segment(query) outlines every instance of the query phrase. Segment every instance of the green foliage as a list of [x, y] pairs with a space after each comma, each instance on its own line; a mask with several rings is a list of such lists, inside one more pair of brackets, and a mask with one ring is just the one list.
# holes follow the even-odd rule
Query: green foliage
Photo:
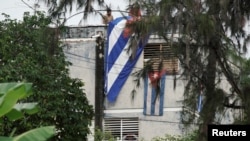
[[241, 75], [240, 84], [242, 88], [250, 86], [250, 76], [249, 78], [250, 74], [250, 71], [249, 73], [250, 67], [250, 60], [244, 60], [246, 61], [241, 61], [244, 62], [243, 65], [243, 67], [241, 68], [242, 72], [241, 70]]
[[74, 79], [69, 76], [69, 71], [68, 67], [71, 63], [66, 61], [63, 50], [58, 39], [60, 32], [58, 29], [48, 27], [51, 23], [51, 19], [46, 17], [43, 13], [38, 12], [34, 15], [29, 15], [29, 13], [25, 13], [22, 22], [12, 20], [6, 15], [6, 19], [0, 22], [0, 73], [0, 82], [18, 82], [22, 81], [27, 82], [32, 82], [32, 89], [34, 94], [22, 101], [24, 102], [37, 101], [40, 106], [41, 110], [38, 114], [32, 115], [27, 115], [24, 119], [16, 120], [12, 122], [8, 119], [4, 119], [3, 128], [0, 128], [0, 135], [6, 135], [11, 132], [11, 129], [16, 128], [15, 134], [19, 134], [42, 125], [55, 125], [58, 130], [58, 134], [51, 140], [64, 140], [68, 141], [73, 140], [75, 141], [84, 139], [90, 131], [88, 127], [91, 123], [94, 114], [93, 111], [93, 106], [88, 104], [89, 103], [83, 88], [85, 83], [78, 79]]
[[46, 126], [44, 127], [36, 128], [23, 133], [14, 137], [0, 137], [0, 140], [3, 141], [46, 141], [50, 138], [55, 135], [55, 127], [53, 126]]
[[183, 136], [179, 135], [170, 135], [168, 134], [164, 136], [166, 137], [155, 137], [151, 140], [154, 141], [195, 141], [196, 137], [197, 138], [198, 133], [196, 130], [194, 131], [193, 132]]
[[95, 130], [94, 139], [96, 141], [104, 141], [102, 140], [109, 141], [115, 141], [115, 139], [110, 132], [103, 132], [99, 129], [97, 129]]
[[[31, 84], [29, 83], [0, 83], [0, 113], [1, 113], [0, 117], [1, 119], [5, 117], [5, 116], [10, 119], [12, 120], [16, 120], [21, 118], [22, 116], [23, 118], [23, 113], [33, 114], [38, 112], [37, 107], [37, 105], [33, 103], [16, 103], [19, 102], [21, 98], [22, 99], [27, 97], [31, 95]], [[45, 141], [52, 137], [55, 133], [55, 127], [53, 126], [44, 126], [46, 127], [41, 127], [34, 129], [28, 131], [13, 137], [10, 133], [10, 137], [8, 137], [0, 136], [0, 140], [3, 141], [33, 141], [37, 140], [41, 141]], [[2, 119], [0, 122], [0, 127], [2, 127], [4, 122]]]
[[32, 112], [28, 112], [34, 110], [35, 113], [37, 111], [36, 104], [34, 103], [28, 103], [22, 104], [20, 103], [16, 104], [19, 99], [22, 99], [30, 95], [31, 89], [31, 84], [27, 83], [26, 84], [20, 83], [3, 83], [1, 84], [0, 85], [0, 96], [1, 94], [0, 101], [0, 117], [6, 115], [9, 119], [14, 120], [18, 119], [23, 117], [22, 112], [22, 110], [24, 110], [28, 113], [34, 113]]

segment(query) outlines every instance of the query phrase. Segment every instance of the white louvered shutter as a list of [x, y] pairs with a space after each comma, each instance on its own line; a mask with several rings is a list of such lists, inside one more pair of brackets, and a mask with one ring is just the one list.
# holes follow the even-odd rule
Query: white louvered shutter
[[139, 137], [138, 136], [139, 129], [139, 125], [138, 118], [105, 118], [104, 121], [104, 132], [109, 132], [116, 138], [123, 141], [127, 136], [133, 136], [135, 138]]

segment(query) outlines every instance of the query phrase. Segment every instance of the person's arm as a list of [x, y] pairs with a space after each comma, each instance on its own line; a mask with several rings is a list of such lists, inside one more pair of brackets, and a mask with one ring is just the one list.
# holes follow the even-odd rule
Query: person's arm
[[107, 24], [108, 22], [108, 18], [105, 14], [102, 18], [103, 20], [103, 24]]

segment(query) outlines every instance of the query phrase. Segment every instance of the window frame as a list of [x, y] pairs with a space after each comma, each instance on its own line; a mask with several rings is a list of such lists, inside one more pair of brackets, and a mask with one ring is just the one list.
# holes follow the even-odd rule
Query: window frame
[[144, 67], [150, 60], [152, 66], [151, 66], [153, 71], [162, 71], [158, 69], [161, 62], [162, 60], [162, 65], [163, 65], [161, 69], [165, 69], [167, 74], [174, 75], [174, 74], [178, 74], [180, 68], [179, 67], [179, 61], [169, 45], [162, 43], [148, 43], [144, 48], [144, 55], [143, 53], [144, 61]]

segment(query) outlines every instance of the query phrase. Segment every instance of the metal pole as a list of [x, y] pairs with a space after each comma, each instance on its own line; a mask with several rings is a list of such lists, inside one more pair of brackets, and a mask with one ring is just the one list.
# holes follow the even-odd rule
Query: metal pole
[[103, 88], [104, 88], [104, 52], [104, 39], [101, 37], [97, 37], [96, 40], [96, 58], [95, 83], [95, 129], [100, 129], [102, 132], [103, 110], [103, 106], [104, 92]]

